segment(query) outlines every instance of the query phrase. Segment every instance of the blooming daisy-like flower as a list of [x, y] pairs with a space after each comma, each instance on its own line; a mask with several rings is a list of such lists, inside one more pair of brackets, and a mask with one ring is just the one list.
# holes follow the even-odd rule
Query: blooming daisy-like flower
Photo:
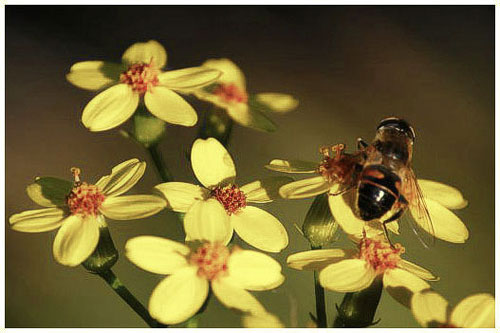
[[74, 182], [50, 177], [38, 177], [35, 182], [27, 187], [27, 192], [30, 198], [36, 203], [47, 208], [27, 211], [13, 215], [9, 219], [12, 229], [23, 232], [40, 232], [49, 231], [60, 228], [54, 240], [53, 249], [54, 258], [61, 264], [69, 266], [77, 266], [89, 257], [97, 246], [99, 239], [99, 228], [106, 226], [105, 217], [117, 220], [126, 220], [144, 218], [155, 214], [165, 208], [165, 201], [161, 197], [153, 195], [122, 195], [135, 185], [142, 176], [147, 164], [136, 159], [131, 159], [114, 167], [110, 175], [102, 177], [95, 185], [80, 181], [80, 170], [76, 168], [71, 168], [74, 175]]
[[320, 270], [319, 279], [321, 285], [330, 290], [340, 292], [355, 292], [360, 291], [370, 286], [376, 278], [382, 278], [384, 287], [394, 298], [405, 306], [409, 306], [410, 298], [413, 293], [430, 288], [429, 284], [423, 280], [436, 281], [437, 277], [427, 270], [415, 264], [400, 258], [406, 249], [399, 244], [392, 246], [381, 237], [364, 237], [359, 241], [357, 250], [349, 249], [324, 249], [301, 252], [288, 256], [287, 261], [289, 267], [300, 270]]
[[82, 121], [85, 126], [92, 131], [102, 131], [111, 129], [120, 125], [130, 118], [136, 110], [142, 97], [146, 107], [154, 116], [168, 123], [185, 126], [193, 126], [197, 121], [197, 115], [193, 108], [177, 93], [185, 90], [203, 86], [212, 82], [222, 75], [220, 71], [208, 68], [194, 67], [164, 72], [161, 70], [166, 66], [167, 54], [162, 45], [152, 40], [144, 43], [135, 43], [126, 50], [122, 57], [122, 64], [117, 64], [101, 61], [89, 61], [79, 62], [73, 65], [66, 77], [69, 82], [78, 87], [89, 90], [97, 90], [106, 89], [92, 99], [83, 110]]
[[259, 249], [270, 252], [279, 252], [288, 245], [288, 236], [286, 230], [278, 219], [269, 213], [259, 208], [246, 204], [253, 203], [268, 203], [278, 196], [277, 189], [292, 179], [285, 177], [276, 177], [255, 181], [240, 187], [235, 184], [236, 171], [234, 163], [229, 153], [222, 144], [212, 137], [207, 139], [197, 139], [192, 146], [191, 155], [191, 163], [195, 176], [203, 186], [179, 182], [169, 182], [160, 184], [155, 187], [167, 199], [167, 207], [177, 212], [186, 213], [184, 220], [184, 228], [186, 235], [186, 240], [203, 239], [201, 235], [210, 235], [211, 239], [219, 240], [223, 245], [229, 242], [235, 230], [240, 237], [249, 244]]
[[[460, 209], [467, 206], [467, 202], [459, 190], [451, 186], [429, 180], [419, 179], [418, 183], [423, 192], [425, 203], [433, 223], [433, 233], [436, 238], [453, 243], [463, 243], [468, 237], [468, 230], [460, 218], [449, 209]], [[337, 193], [339, 186], [336, 179], [332, 178], [332, 174], [337, 174], [336, 170], [331, 170], [336, 164], [331, 162], [335, 157], [324, 156], [322, 162], [317, 163], [302, 161], [290, 161], [277, 159], [273, 160], [265, 167], [270, 170], [287, 173], [304, 174], [311, 174], [315, 176], [286, 184], [280, 188], [279, 193], [283, 198], [292, 199], [309, 198], [324, 193]], [[354, 211], [356, 190], [352, 190], [340, 195], [329, 195], [329, 205], [333, 216], [345, 233], [357, 239], [361, 238], [368, 223], [355, 215]], [[408, 210], [417, 223], [426, 231], [426, 222], [421, 218], [419, 213], [410, 206]], [[398, 234], [398, 223], [388, 223], [387, 228], [393, 232]]]
[[253, 291], [269, 290], [278, 287], [284, 280], [279, 263], [263, 253], [234, 247], [230, 249], [213, 237], [214, 233], [199, 234], [204, 241], [194, 243], [189, 247], [183, 244], [163, 238], [152, 236], [141, 236], [130, 239], [125, 246], [127, 258], [140, 268], [157, 274], [170, 275], [159, 283], [153, 291], [149, 301], [149, 311], [152, 317], [165, 324], [174, 324], [182, 322], [193, 316], [200, 308], [206, 300], [210, 287], [216, 298], [226, 307], [238, 310], [246, 314], [260, 315], [266, 313], [266, 309], [259, 302], [248, 290]]
[[246, 88], [245, 76], [238, 66], [228, 59], [210, 59], [203, 63], [202, 67], [220, 70], [224, 74], [217, 79], [216, 83], [206, 87], [198, 89], [195, 89], [191, 92], [198, 98], [212, 103], [218, 107], [226, 110], [228, 115], [236, 122], [243, 126], [265, 131], [270, 132], [276, 130], [276, 125], [265, 115], [270, 112], [282, 114], [291, 111], [297, 107], [298, 101], [291, 95], [279, 93], [260, 93], [253, 95], [249, 95]]
[[427, 290], [414, 294], [411, 300], [411, 307], [414, 316], [421, 326], [426, 327], [467, 328], [495, 328], [495, 301], [493, 296], [485, 293], [475, 294], [467, 297], [461, 301], [451, 310], [447, 301], [439, 294], [431, 290]]

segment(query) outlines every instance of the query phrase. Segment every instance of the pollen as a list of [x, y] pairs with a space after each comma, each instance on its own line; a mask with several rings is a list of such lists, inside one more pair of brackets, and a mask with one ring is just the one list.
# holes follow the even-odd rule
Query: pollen
[[222, 98], [226, 102], [246, 103], [248, 100], [248, 96], [246, 92], [240, 89], [234, 84], [219, 84], [212, 93]]
[[150, 91], [155, 86], [159, 84], [158, 74], [160, 73], [158, 69], [154, 68], [151, 61], [149, 64], [139, 63], [131, 65], [127, 70], [120, 75], [120, 82], [127, 84], [136, 92], [143, 94], [148, 91]]
[[[329, 184], [346, 184], [351, 182], [355, 168], [356, 161], [352, 157], [351, 155], [344, 153], [345, 145], [343, 144], [338, 144], [331, 147], [321, 147], [319, 152], [323, 154], [323, 159], [318, 168], [317, 171]], [[330, 157], [330, 149], [334, 155]]]
[[67, 204], [72, 215], [97, 216], [99, 208], [106, 197], [102, 194], [97, 186], [81, 182], [80, 177], [80, 169], [76, 168], [72, 168], [71, 170], [74, 176], [74, 183], [73, 188], [67, 196]]
[[207, 242], [202, 245], [194, 252], [190, 255], [189, 262], [193, 265], [198, 266], [198, 276], [205, 278], [208, 280], [213, 280], [219, 276], [227, 275], [227, 262], [230, 255], [229, 249], [221, 243], [213, 243]]
[[384, 273], [387, 269], [396, 268], [398, 263], [401, 261], [400, 255], [404, 253], [406, 249], [400, 244], [395, 244], [393, 248], [389, 243], [364, 237], [359, 244], [359, 258], [368, 262], [375, 270], [377, 274]]
[[232, 184], [224, 187], [217, 187], [211, 191], [211, 196], [219, 201], [223, 206], [229, 216], [238, 213], [242, 208], [246, 207], [246, 195], [236, 185]]

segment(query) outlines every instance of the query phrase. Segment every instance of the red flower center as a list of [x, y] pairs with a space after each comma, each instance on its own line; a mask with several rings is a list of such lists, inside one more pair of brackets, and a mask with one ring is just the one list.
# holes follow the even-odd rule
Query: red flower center
[[192, 265], [198, 266], [198, 276], [211, 280], [217, 278], [218, 276], [227, 274], [227, 261], [230, 255], [229, 249], [225, 246], [219, 243], [211, 243], [207, 242], [197, 248], [196, 252], [192, 253], [189, 260]]
[[143, 94], [149, 90], [149, 91], [155, 86], [159, 84], [158, 73], [159, 75], [160, 71], [152, 66], [152, 62], [148, 64], [140, 63], [131, 65], [127, 71], [123, 72], [120, 76], [120, 82], [127, 84], [136, 92]]
[[238, 212], [243, 208], [246, 207], [246, 197], [243, 191], [240, 190], [235, 184], [222, 187], [217, 187], [211, 191], [211, 196], [217, 199], [224, 207], [228, 215], [234, 214]]
[[368, 262], [375, 270], [377, 274], [384, 273], [387, 269], [396, 268], [398, 263], [401, 261], [400, 255], [405, 252], [405, 248], [399, 243], [391, 247], [389, 243], [364, 237], [359, 244], [359, 258]]
[[247, 103], [248, 99], [247, 93], [239, 88], [234, 84], [220, 84], [214, 89], [213, 93], [222, 98], [226, 102]]
[[97, 186], [81, 182], [79, 177], [80, 169], [76, 168], [71, 168], [75, 179], [73, 188], [67, 196], [67, 204], [72, 215], [79, 214], [85, 216], [97, 216], [99, 208], [105, 199], [105, 196], [100, 191]]
[[330, 148], [334, 156], [330, 156], [329, 148], [325, 147], [320, 148], [320, 151], [323, 155], [323, 159], [318, 168], [317, 172], [322, 175], [325, 180], [331, 184], [346, 184], [352, 181], [355, 168], [356, 160], [351, 157], [351, 155], [345, 154], [343, 152], [345, 148], [345, 144], [337, 144]]

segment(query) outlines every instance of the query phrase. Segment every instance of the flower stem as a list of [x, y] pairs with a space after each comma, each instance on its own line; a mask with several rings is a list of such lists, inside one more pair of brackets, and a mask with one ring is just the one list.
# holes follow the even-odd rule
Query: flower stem
[[[315, 297], [316, 301], [316, 305], [317, 327], [320, 328], [326, 328], [327, 326], [326, 304], [325, 299], [325, 295], [324, 288], [320, 285], [319, 278], [319, 272], [315, 270], [314, 273]], [[314, 250], [321, 249], [321, 246], [316, 246], [318, 247], [311, 246], [311, 249]]]
[[169, 327], [159, 323], [150, 316], [148, 310], [136, 299], [111, 270], [96, 273], [101, 277], [139, 316], [151, 327]]
[[161, 179], [165, 182], [169, 182], [173, 180], [173, 178], [170, 173], [163, 160], [163, 158], [158, 148], [157, 144], [152, 145], [146, 148], [150, 155], [151, 159], [152, 159], [154, 164]]

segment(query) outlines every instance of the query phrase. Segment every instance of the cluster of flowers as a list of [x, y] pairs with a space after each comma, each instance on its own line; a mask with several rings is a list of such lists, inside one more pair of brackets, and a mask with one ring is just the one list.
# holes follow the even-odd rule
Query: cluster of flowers
[[[154, 289], [149, 301], [149, 311], [152, 317], [164, 324], [182, 323], [199, 311], [211, 291], [223, 305], [242, 312], [245, 326], [284, 326], [277, 317], [269, 313], [250, 292], [274, 289], [284, 282], [281, 265], [267, 254], [230, 245], [234, 232], [249, 245], [266, 252], [280, 252], [289, 245], [287, 231], [276, 217], [252, 204], [268, 203], [278, 198], [294, 199], [311, 197], [332, 191], [332, 184], [318, 172], [318, 164], [309, 162], [273, 160], [266, 168], [280, 172], [317, 174], [312, 178], [296, 181], [286, 176], [274, 176], [239, 186], [235, 183], [236, 171], [234, 162], [226, 148], [214, 138], [196, 140], [192, 146], [190, 158], [192, 169], [200, 185], [172, 181], [156, 185], [152, 194], [123, 195], [141, 179], [147, 164], [134, 158], [115, 166], [110, 173], [92, 184], [81, 181], [79, 168], [72, 168], [73, 181], [49, 177], [39, 177], [27, 187], [27, 193], [34, 202], [45, 208], [27, 211], [11, 216], [9, 222], [14, 230], [25, 232], [41, 232], [59, 229], [53, 244], [53, 257], [61, 264], [74, 267], [88, 259], [98, 246], [101, 230], [107, 227], [106, 219], [127, 220], [146, 218], [166, 209], [182, 213], [185, 236], [185, 243], [154, 236], [139, 236], [128, 240], [125, 246], [125, 256], [140, 269], [167, 276]], [[103, 90], [87, 104], [83, 111], [82, 122], [90, 131], [105, 131], [119, 126], [134, 114], [141, 103], [157, 118], [172, 124], [192, 127], [197, 121], [197, 113], [179, 94], [191, 94], [224, 110], [231, 119], [244, 126], [266, 131], [274, 131], [275, 125], [268, 117], [269, 112], [282, 113], [295, 109], [298, 102], [290, 95], [274, 93], [248, 94], [243, 73], [229, 59], [207, 60], [202, 66], [163, 72], [168, 54], [156, 40], [132, 45], [123, 55], [121, 65], [98, 61], [79, 62], [72, 66], [66, 78], [74, 85], [87, 90]], [[357, 244], [357, 249], [323, 249], [291, 254], [286, 263], [296, 270], [320, 270], [319, 279], [322, 287], [339, 292], [355, 292], [369, 287], [376, 278], [381, 277], [386, 290], [403, 304], [412, 308], [416, 318], [423, 326], [491, 327], [493, 318], [493, 297], [484, 294], [474, 295], [461, 302], [447, 318], [447, 302], [431, 289], [427, 281], [437, 281], [437, 277], [427, 270], [401, 258], [405, 248], [398, 244], [392, 248], [380, 233], [380, 226], [372, 226], [357, 218], [344, 196], [328, 196], [331, 213], [344, 232]], [[451, 242], [464, 242], [468, 237], [467, 229], [459, 218], [448, 209], [464, 208], [466, 202], [458, 190], [446, 185], [426, 180], [420, 180], [434, 222], [436, 237]], [[398, 233], [396, 224], [390, 231]]]

